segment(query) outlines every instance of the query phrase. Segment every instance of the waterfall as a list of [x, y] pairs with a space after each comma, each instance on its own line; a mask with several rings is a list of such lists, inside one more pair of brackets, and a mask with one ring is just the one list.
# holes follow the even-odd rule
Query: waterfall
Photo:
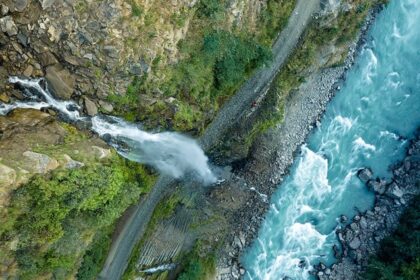
[[10, 104], [6, 104], [0, 103], [0, 115], [4, 115], [16, 108], [30, 108], [39, 109], [49, 107], [58, 111], [63, 120], [74, 122], [83, 122], [89, 125], [93, 131], [106, 140], [115, 148], [120, 155], [130, 160], [149, 165], [154, 167], [161, 173], [176, 178], [180, 178], [188, 174], [193, 176], [201, 180], [206, 184], [214, 183], [216, 179], [208, 164], [208, 159], [204, 152], [195, 140], [181, 134], [174, 132], [151, 133], [141, 130], [138, 125], [127, 122], [118, 117], [98, 115], [92, 118], [83, 115], [80, 111], [80, 107], [73, 101], [65, 101], [54, 98], [47, 88], [40, 85], [45, 81], [42, 79], [28, 79], [17, 77], [10, 77], [9, 82], [21, 86], [28, 101], [24, 102], [20, 101]]

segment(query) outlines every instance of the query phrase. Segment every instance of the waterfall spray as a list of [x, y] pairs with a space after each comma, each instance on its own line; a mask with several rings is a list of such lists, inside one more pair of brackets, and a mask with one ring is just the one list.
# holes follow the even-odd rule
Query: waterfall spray
[[40, 109], [46, 107], [50, 107], [58, 111], [65, 119], [73, 122], [82, 121], [92, 124], [92, 130], [104, 138], [110, 138], [109, 141], [119, 154], [128, 159], [134, 161], [152, 166], [162, 173], [176, 178], [180, 178], [188, 174], [198, 177], [206, 184], [210, 184], [215, 182], [216, 178], [213, 174], [208, 164], [208, 158], [195, 140], [181, 134], [173, 132], [151, 133], [141, 130], [137, 125], [129, 123], [117, 117], [101, 116], [96, 116], [92, 118], [84, 116], [79, 112], [80, 108], [75, 102], [58, 100], [48, 91], [47, 87], [43, 88], [41, 85], [42, 79], [25, 79], [17, 77], [9, 77], [9, 83], [18, 84], [25, 89], [25, 94], [32, 100], [25, 102], [17, 102], [10, 104], [6, 104], [0, 103], [0, 115], [4, 115], [16, 108], [29, 108]]

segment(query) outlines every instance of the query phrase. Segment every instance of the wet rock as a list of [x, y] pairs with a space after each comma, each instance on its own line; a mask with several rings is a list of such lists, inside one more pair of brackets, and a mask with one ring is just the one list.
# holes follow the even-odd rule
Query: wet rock
[[361, 244], [361, 242], [359, 238], [357, 237], [355, 237], [349, 244], [349, 246], [350, 248], [355, 250], [359, 248]]
[[57, 160], [50, 157], [44, 154], [34, 152], [30, 151], [27, 151], [22, 154], [28, 159], [25, 163], [26, 167], [36, 173], [38, 173], [43, 174], [55, 169], [59, 166], [59, 164]]
[[50, 88], [57, 97], [66, 100], [70, 99], [73, 92], [74, 91], [75, 79], [69, 71], [64, 68], [59, 64], [55, 64], [55, 65], [47, 67], [46, 72], [46, 79]]
[[346, 223], [348, 219], [347, 216], [343, 215], [341, 215], [340, 218], [340, 222], [342, 223]]
[[97, 114], [98, 112], [98, 110], [96, 104], [88, 98], [86, 97], [84, 97], [84, 103], [86, 111], [89, 116], [93, 116]]
[[5, 93], [0, 93], [0, 101], [6, 103], [8, 103], [10, 100], [9, 96]]
[[13, 185], [16, 179], [16, 174], [15, 170], [7, 166], [0, 163], [0, 188], [5, 188], [10, 186]]
[[371, 170], [368, 168], [362, 168], [364, 169], [360, 169], [357, 174], [360, 180], [364, 183], [366, 183], [373, 178], [373, 174]]
[[403, 197], [404, 193], [395, 182], [394, 182], [390, 184], [388, 188], [387, 194], [389, 197], [399, 199]]
[[18, 31], [18, 29], [13, 20], [11, 16], [5, 16], [7, 17], [0, 18], [0, 30], [5, 33], [7, 33], [8, 36], [12, 36], [17, 35]]
[[385, 193], [386, 189], [386, 181], [382, 180], [369, 180], [367, 184], [369, 188], [370, 188], [376, 193], [381, 195]]

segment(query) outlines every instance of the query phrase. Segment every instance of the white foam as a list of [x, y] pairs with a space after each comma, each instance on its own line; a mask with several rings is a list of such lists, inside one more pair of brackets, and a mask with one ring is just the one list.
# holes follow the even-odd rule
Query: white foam
[[313, 199], [322, 200], [325, 195], [331, 192], [331, 187], [329, 184], [327, 176], [328, 174], [328, 161], [320, 155], [314, 152], [305, 146], [303, 146], [302, 149], [303, 156], [298, 166], [294, 179], [297, 185], [301, 187], [310, 186], [312, 191], [311, 196]]
[[[154, 133], [150, 133], [143, 131], [134, 125], [115, 117], [110, 117], [109, 121], [99, 116], [95, 116], [92, 120], [92, 129], [101, 136], [108, 134], [113, 138], [125, 144], [129, 148], [125, 150], [116, 145], [117, 151], [123, 156], [131, 160], [150, 165], [154, 167], [162, 173], [176, 178], [180, 178], [188, 173], [196, 175], [206, 184], [213, 183], [217, 180], [208, 166], [208, 159], [195, 140], [180, 134], [172, 132]], [[0, 114], [5, 114], [15, 108], [32, 108], [39, 109], [43, 107], [51, 107], [59, 111], [72, 121], [83, 120], [89, 121], [88, 117], [81, 116], [78, 110], [73, 110], [69, 108], [80, 109], [78, 105], [72, 101], [64, 101], [56, 99], [51, 95], [47, 89], [43, 89], [40, 84], [41, 79], [24, 79], [16, 77], [10, 77], [8, 82], [19, 84], [25, 88], [32, 89], [39, 93], [44, 101], [17, 102], [12, 104], [0, 104]]]
[[390, 132], [386, 130], [384, 131], [380, 131], [380, 137], [389, 137], [395, 140], [399, 140], [399, 137], [394, 133]]
[[216, 179], [208, 165], [208, 159], [195, 140], [175, 132], [151, 133], [143, 131], [136, 126], [126, 122], [118, 118], [113, 117], [114, 123], [109, 122], [100, 116], [96, 116], [92, 118], [92, 129], [100, 135], [108, 134], [117, 139], [121, 140], [129, 146], [129, 151], [120, 150], [119, 153], [130, 160], [151, 165], [163, 173], [174, 177], [179, 178], [190, 172], [195, 173], [207, 183], [214, 183]]
[[15, 76], [9, 78], [9, 82], [15, 84], [19, 84], [26, 88], [30, 88], [34, 89], [41, 94], [45, 101], [51, 107], [66, 115], [69, 118], [74, 121], [80, 119], [80, 115], [79, 111], [75, 110], [69, 110], [69, 107], [77, 108], [80, 109], [80, 108], [75, 102], [71, 101], [63, 101], [55, 99], [48, 91], [43, 89], [40, 85], [41, 79], [23, 79]]
[[354, 149], [357, 150], [363, 149], [365, 150], [376, 151], [376, 147], [374, 145], [366, 143], [363, 139], [364, 138], [359, 137], [353, 141]]
[[49, 104], [44, 102], [21, 102], [20, 101], [10, 104], [0, 103], [0, 115], [5, 115], [9, 112], [17, 108], [25, 108], [30, 109], [28, 108], [34, 109], [41, 110], [39, 109], [49, 107]]

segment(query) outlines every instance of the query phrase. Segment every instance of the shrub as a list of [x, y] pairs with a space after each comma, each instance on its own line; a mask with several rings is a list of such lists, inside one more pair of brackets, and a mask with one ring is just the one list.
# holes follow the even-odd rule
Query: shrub
[[416, 279], [420, 273], [420, 196], [417, 196], [409, 208], [403, 214], [397, 229], [392, 235], [382, 241], [380, 250], [376, 256], [371, 257], [368, 267], [363, 279], [370, 280], [381, 280]]

